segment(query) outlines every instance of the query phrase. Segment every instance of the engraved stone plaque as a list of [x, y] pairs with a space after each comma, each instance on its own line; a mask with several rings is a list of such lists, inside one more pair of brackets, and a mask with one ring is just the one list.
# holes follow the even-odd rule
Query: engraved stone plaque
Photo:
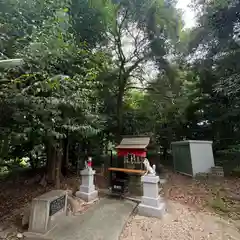
[[49, 216], [52, 216], [53, 215], [65, 207], [65, 203], [66, 199], [65, 196], [62, 196], [54, 200], [50, 203], [49, 214]]

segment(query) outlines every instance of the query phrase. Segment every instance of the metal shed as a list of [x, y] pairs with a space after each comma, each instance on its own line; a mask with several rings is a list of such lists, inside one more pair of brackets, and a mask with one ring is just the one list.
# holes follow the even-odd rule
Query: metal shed
[[212, 148], [212, 141], [205, 141], [191, 140], [187, 140], [189, 141], [185, 141], [173, 142], [171, 145], [173, 158], [174, 168], [175, 171], [186, 175], [193, 176], [193, 177], [198, 173], [210, 173], [211, 169], [211, 167], [214, 167], [214, 160]]

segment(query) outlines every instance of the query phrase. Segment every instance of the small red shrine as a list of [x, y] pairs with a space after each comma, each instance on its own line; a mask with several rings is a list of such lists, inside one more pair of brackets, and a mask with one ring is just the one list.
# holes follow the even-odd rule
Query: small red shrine
[[[144, 168], [143, 162], [147, 155], [147, 148], [150, 142], [150, 136], [123, 136], [123, 138], [119, 145], [116, 147], [118, 158], [118, 162], [113, 162], [111, 158], [110, 168], [107, 169], [110, 171], [110, 183], [112, 192], [118, 192], [123, 193], [127, 188], [130, 176], [137, 175], [143, 175], [146, 171]], [[112, 167], [114, 163], [115, 167]]]
[[129, 154], [131, 154], [140, 157], [146, 157], [147, 147], [149, 145], [150, 141], [150, 137], [146, 136], [124, 136], [121, 142], [118, 146], [116, 146], [118, 156], [126, 156]]
[[120, 162], [117, 164], [126, 169], [137, 169], [142, 170], [144, 169], [143, 164], [144, 159], [147, 155], [147, 148], [150, 142], [150, 137], [148, 136], [123, 136], [123, 138], [120, 144], [116, 147], [118, 158]]

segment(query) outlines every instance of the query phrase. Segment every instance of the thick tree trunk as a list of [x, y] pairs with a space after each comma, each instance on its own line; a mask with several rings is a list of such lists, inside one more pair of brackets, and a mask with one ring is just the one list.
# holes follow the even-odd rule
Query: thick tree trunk
[[124, 90], [124, 86], [120, 86], [119, 89], [117, 101], [117, 134], [116, 138], [118, 138], [115, 140], [119, 141], [121, 140], [121, 136], [123, 131], [123, 102]]
[[167, 147], [164, 147], [163, 150], [163, 159], [166, 160], [167, 160], [167, 149], [168, 151]]
[[36, 163], [37, 160], [38, 162], [38, 158], [35, 162], [32, 156], [30, 155], [29, 159], [30, 165], [32, 170], [36, 169], [37, 165], [36, 167], [37, 164]]
[[61, 185], [60, 187], [61, 181], [61, 174], [62, 158], [62, 151], [60, 150], [63, 150], [59, 147], [60, 148], [56, 150], [56, 163], [55, 167], [56, 165], [55, 170], [55, 185], [56, 189], [60, 189]]
[[51, 184], [54, 183], [55, 179], [55, 175], [56, 161], [56, 151], [52, 143], [50, 142], [49, 141], [46, 145], [47, 164], [46, 165], [46, 178], [47, 182]]
[[62, 173], [64, 177], [65, 175], [66, 177], [68, 168], [69, 162], [69, 139], [68, 137], [64, 140], [63, 153], [62, 168]]
[[104, 151], [105, 155], [108, 155], [109, 152], [108, 151], [109, 135], [109, 132], [106, 136], [104, 146]]

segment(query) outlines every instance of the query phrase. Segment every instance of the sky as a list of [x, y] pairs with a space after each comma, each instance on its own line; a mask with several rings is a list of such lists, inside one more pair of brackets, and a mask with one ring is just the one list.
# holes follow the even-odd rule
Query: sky
[[183, 19], [184, 17], [185, 24], [185, 28], [190, 28], [194, 27], [195, 23], [195, 14], [193, 10], [188, 6], [191, 2], [191, 0], [178, 0], [177, 7], [178, 8], [182, 9], [184, 12]]

